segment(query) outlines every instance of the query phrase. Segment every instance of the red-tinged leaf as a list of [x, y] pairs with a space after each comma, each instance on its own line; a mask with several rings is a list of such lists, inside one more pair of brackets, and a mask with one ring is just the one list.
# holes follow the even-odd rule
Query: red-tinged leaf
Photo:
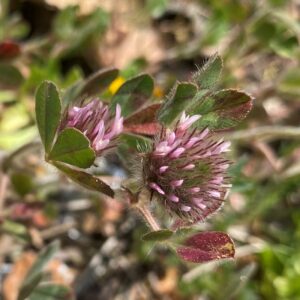
[[161, 103], [154, 103], [134, 113], [124, 120], [124, 125], [127, 126], [133, 124], [137, 124], [154, 123], [155, 119], [156, 121], [156, 116], [157, 112], [161, 106]]
[[132, 133], [150, 136], [153, 136], [158, 133], [161, 127], [159, 123], [146, 123], [144, 124], [138, 124], [134, 125], [134, 124], [125, 125], [123, 131], [128, 133]]
[[157, 112], [161, 105], [160, 103], [156, 103], [148, 106], [134, 113], [127, 118], [124, 122], [124, 132], [139, 134], [145, 135], [152, 136], [159, 132], [160, 128], [160, 126], [156, 121], [156, 116]]
[[19, 44], [15, 42], [11, 41], [2, 41], [0, 44], [0, 59], [9, 59], [17, 57], [21, 52], [21, 48]]
[[177, 253], [183, 260], [191, 262], [198, 263], [206, 262], [220, 259], [233, 258], [235, 253], [235, 249], [234, 244], [232, 240], [226, 233], [218, 232], [202, 232], [204, 233], [199, 233], [187, 239], [184, 246], [177, 248]]
[[199, 100], [195, 100], [193, 106], [189, 108], [188, 113], [191, 114], [200, 114], [202, 117], [193, 125], [200, 128], [208, 127], [212, 129], [219, 129], [230, 128], [236, 126], [239, 122], [245, 118], [250, 111], [252, 107], [254, 98], [244, 92], [232, 89], [227, 89], [225, 90], [221, 90], [199, 98]]

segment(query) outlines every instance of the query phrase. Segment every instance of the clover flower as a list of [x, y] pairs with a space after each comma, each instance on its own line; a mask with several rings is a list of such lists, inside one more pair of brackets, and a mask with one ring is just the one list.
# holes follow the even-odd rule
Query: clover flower
[[174, 130], [163, 128], [159, 136], [154, 142], [152, 151], [145, 155], [143, 170], [143, 179], [148, 189], [162, 201], [170, 212], [190, 221], [201, 221], [221, 207], [229, 187], [226, 171], [230, 163], [224, 156], [224, 152], [229, 150], [230, 142], [225, 142], [222, 140], [216, 141], [210, 131], [206, 128], [201, 131], [190, 127], [202, 116], [198, 115], [188, 116], [184, 113], [176, 124]]
[[114, 141], [118, 135], [122, 132], [123, 128], [123, 118], [121, 115], [121, 107], [117, 104], [114, 117], [111, 113], [107, 105], [97, 99], [94, 99], [87, 104], [80, 107], [75, 106], [68, 110], [65, 121], [63, 127], [72, 127], [77, 129], [83, 133], [90, 141], [90, 145], [98, 155], [102, 152], [115, 146]]

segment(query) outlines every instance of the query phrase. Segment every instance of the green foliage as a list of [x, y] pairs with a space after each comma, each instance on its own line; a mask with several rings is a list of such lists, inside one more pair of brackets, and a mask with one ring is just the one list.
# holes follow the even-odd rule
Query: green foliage
[[58, 250], [59, 246], [59, 242], [53, 242], [40, 253], [37, 259], [34, 263], [32, 267], [28, 270], [27, 275], [22, 285], [19, 293], [18, 300], [24, 300], [30, 295], [40, 282], [42, 278], [43, 274], [43, 271], [46, 266], [53, 257]]
[[[192, 83], [180, 82], [177, 86], [186, 87], [185, 93], [174, 90], [160, 108], [160, 102], [151, 102], [153, 82], [149, 79], [138, 83], [139, 75], [132, 86], [129, 80], [112, 102], [112, 107], [118, 103], [123, 107], [127, 116], [124, 122], [127, 133], [119, 138], [118, 153], [125, 166], [132, 167], [131, 155], [151, 149], [153, 135], [157, 132], [156, 115], [165, 125], [176, 121], [184, 109], [187, 114], [200, 113], [202, 117], [196, 126], [217, 129], [227, 128], [239, 124], [253, 102], [247, 94], [226, 88], [238, 86], [259, 95], [250, 119], [241, 123], [242, 128], [258, 128], [266, 124], [289, 125], [298, 126], [299, 66], [299, 24], [294, 2], [279, 0], [256, 1], [216, 0], [192, 1], [179, 9], [169, 1], [163, 0], [155, 1], [149, 0], [140, 14], [144, 27], [151, 21], [156, 35], [164, 41], [159, 47], [166, 56], [153, 68], [152, 62], [145, 56], [126, 63], [127, 68], [120, 71], [125, 79], [135, 76], [147, 67], [154, 72], [160, 87], [165, 91], [171, 86], [179, 73], [186, 81], [196, 64], [200, 64], [200, 69], [192, 79]], [[299, 298], [299, 259], [300, 217], [298, 211], [299, 201], [299, 175], [284, 179], [283, 175], [288, 167], [298, 166], [298, 137], [293, 140], [278, 136], [275, 141], [262, 140], [263, 144], [270, 149], [281, 167], [273, 169], [258, 146], [260, 142], [247, 139], [234, 141], [230, 157], [235, 162], [230, 171], [232, 189], [228, 200], [221, 213], [209, 222], [210, 229], [234, 232], [239, 255], [234, 261], [203, 264], [198, 266], [184, 264], [159, 247], [153, 250], [153, 244], [139, 241], [146, 228], [136, 225], [134, 232], [125, 231], [135, 248], [131, 249], [130, 256], [142, 263], [144, 272], [155, 266], [150, 272], [168, 272], [170, 266], [177, 268], [179, 284], [170, 293], [189, 299], [200, 297], [211, 300], [232, 299], [250, 300], [259, 299], [278, 299], [293, 300]], [[84, 74], [104, 63], [96, 60], [92, 54], [109, 24], [109, 15], [100, 9], [82, 17], [77, 7], [69, 7], [57, 13], [51, 31], [42, 36], [28, 33], [34, 28], [25, 23], [16, 10], [9, 12], [10, 1], [2, 0], [0, 6], [0, 40], [19, 41], [21, 53], [17, 58], [9, 59], [0, 58], [0, 150], [4, 163], [10, 152], [34, 140], [38, 134], [34, 121], [34, 90], [45, 80], [52, 80], [60, 88], [63, 110], [70, 104], [76, 104], [86, 97], [102, 96], [108, 103], [111, 95], [106, 89], [118, 77], [118, 71], [114, 69], [101, 70], [84, 79]], [[66, 202], [47, 201], [54, 193], [63, 194], [57, 173], [49, 175], [43, 165], [39, 164], [32, 173], [32, 169], [36, 166], [35, 150], [14, 159], [7, 169], [11, 180], [1, 216], [1, 234], [13, 236], [12, 257], [35, 244], [29, 227], [35, 229], [35, 224], [9, 219], [10, 204], [16, 201], [45, 199], [45, 207], [51, 205], [59, 212], [62, 204], [65, 213]], [[77, 168], [91, 164], [81, 158], [77, 152], [62, 158], [64, 162], [54, 161], [54, 165], [74, 181], [86, 188], [113, 197], [115, 192], [97, 177]], [[31, 292], [27, 299], [71, 299], [70, 289], [54, 284], [41, 282], [42, 275], [35, 275], [31, 282], [26, 293]], [[57, 97], [50, 106], [44, 90], [41, 94], [44, 109], [54, 112], [55, 118], [51, 119], [49, 128], [42, 125], [43, 121], [37, 122], [48, 146], [48, 154], [57, 140], [57, 126], [60, 113]], [[184, 47], [175, 45], [170, 50], [164, 43], [177, 38], [186, 38], [185, 30], [192, 33], [192, 40], [184, 40]], [[219, 55], [206, 58], [217, 49], [222, 55], [225, 69], [220, 77], [222, 64]], [[63, 139], [59, 154], [69, 150], [72, 144]], [[87, 145], [81, 134], [75, 138], [78, 146]], [[96, 247], [105, 242], [106, 237], [97, 234]], [[191, 20], [191, 27], [180, 24], [180, 18]], [[82, 232], [82, 236], [90, 241], [95, 235]], [[137, 17], [129, 18], [133, 29]], [[83, 146], [84, 151], [90, 154], [89, 147]], [[96, 210], [91, 212], [102, 221]], [[224, 90], [216, 91], [217, 84]], [[52, 89], [51, 100], [57, 89]], [[51, 220], [49, 227], [58, 220]], [[180, 231], [179, 236], [187, 234]]]
[[170, 94], [167, 99], [162, 105], [158, 113], [158, 120], [166, 125], [170, 124], [175, 120], [185, 111], [190, 115], [198, 114], [202, 116], [195, 126], [200, 128], [207, 127], [211, 129], [221, 129], [235, 126], [244, 119], [252, 107], [252, 97], [243, 92], [231, 89], [212, 92], [211, 90], [216, 84], [219, 78], [222, 68], [222, 59], [216, 54], [210, 58], [198, 72], [193, 75], [193, 80], [197, 85], [190, 83], [178, 83], [175, 88]]
[[13, 221], [7, 220], [5, 220], [1, 225], [1, 229], [5, 232], [11, 235], [24, 241], [29, 241], [30, 239], [29, 234], [27, 229], [24, 225]]
[[89, 41], [95, 37], [101, 35], [105, 31], [107, 24], [109, 20], [108, 14], [100, 8], [95, 9], [89, 16], [78, 18], [78, 6], [69, 6], [60, 12], [56, 18], [54, 24], [53, 30], [57, 37], [64, 43], [64, 47], [63, 54], [68, 55], [73, 55], [82, 49]]
[[221, 57], [216, 54], [209, 58], [209, 59], [199, 71], [195, 73], [193, 77], [193, 81], [201, 88], [199, 89], [209, 89], [215, 86], [220, 76], [222, 69], [223, 65]]
[[167, 99], [163, 104], [158, 114], [158, 120], [162, 123], [166, 125], [171, 124], [175, 119], [179, 117], [184, 110], [188, 107], [191, 102], [197, 91], [197, 86], [191, 83], [178, 83], [175, 88], [170, 94]]
[[90, 97], [98, 95], [105, 90], [118, 75], [119, 71], [116, 69], [112, 68], [108, 69], [100, 70], [94, 73], [85, 80], [81, 80], [70, 86], [65, 92], [63, 96], [63, 101], [64, 107], [71, 103], [83, 97]]
[[152, 94], [154, 85], [153, 80], [149, 75], [142, 74], [127, 81], [120, 87], [112, 99], [112, 108], [115, 108], [116, 104], [120, 104], [122, 111], [122, 115], [127, 116], [129, 115], [141, 107]]
[[0, 86], [7, 86], [12, 88], [13, 87], [19, 86], [22, 83], [24, 79], [21, 73], [18, 68], [10, 64], [4, 63], [0, 63]]
[[93, 163], [95, 159], [95, 154], [93, 150], [90, 146], [89, 140], [84, 136], [81, 132], [74, 128], [66, 128], [58, 135], [57, 140], [49, 154], [49, 158], [50, 160], [63, 162], [81, 168], [86, 168], [90, 167]]
[[32, 177], [28, 174], [24, 172], [14, 172], [11, 176], [11, 183], [13, 184], [14, 188], [17, 192], [19, 194], [22, 196], [23, 196], [33, 191], [34, 185], [32, 179]]
[[35, 288], [31, 295], [30, 295], [28, 299], [31, 300], [42, 300], [40, 299], [47, 300], [60, 300], [58, 299], [69, 300], [74, 299], [72, 296], [70, 289], [68, 287], [56, 284], [51, 284], [47, 283], [49, 284], [42, 284]]
[[299, 68], [291, 68], [285, 72], [282, 77], [279, 84], [279, 91], [286, 94], [293, 96], [299, 96], [300, 94], [300, 72]]
[[154, 231], [147, 233], [142, 236], [142, 240], [145, 241], [155, 241], [160, 242], [158, 241], [163, 241], [167, 240], [172, 237], [173, 233], [172, 231], [165, 229], [161, 229], [163, 230]]
[[200, 98], [198, 101], [194, 101], [195, 104], [190, 108], [189, 107], [188, 113], [195, 114], [200, 114], [202, 117], [197, 121], [195, 126], [200, 127], [208, 127], [214, 129], [219, 129], [231, 127], [237, 125], [239, 121], [243, 120], [252, 108], [252, 97], [243, 92], [238, 91], [230, 89], [231, 90], [223, 90], [216, 92]]
[[55, 84], [45, 81], [39, 87], [36, 94], [36, 118], [39, 132], [47, 154], [51, 150], [52, 144], [59, 126], [61, 115], [61, 103], [59, 94]]
[[296, 299], [300, 293], [300, 289], [298, 283], [300, 278], [299, 273], [299, 255], [297, 251], [299, 250], [299, 245], [294, 245], [297, 247], [295, 248], [280, 246], [270, 246], [264, 249], [259, 256], [262, 264], [262, 269], [263, 271], [262, 276], [263, 282], [262, 280], [261, 290], [262, 294], [266, 297], [278, 297], [282, 299]]
[[299, 45], [297, 35], [299, 35], [300, 29], [299, 24], [293, 21], [286, 15], [282, 13], [274, 13], [273, 12], [264, 15], [255, 22], [252, 29], [254, 35], [260, 43], [269, 47], [276, 53], [284, 57], [292, 57], [296, 55], [299, 48]]
[[0, 147], [3, 149], [12, 150], [20, 147], [32, 140], [38, 135], [36, 126], [32, 126], [28, 127], [20, 129], [19, 129], [15, 132], [5, 132], [1, 133], [0, 138]]
[[121, 143], [123, 143], [129, 147], [129, 148], [134, 149], [139, 152], [147, 152], [151, 149], [152, 145], [152, 143], [151, 139], [139, 135], [129, 134], [122, 134], [120, 138]]
[[112, 197], [114, 196], [114, 191], [105, 183], [97, 177], [85, 172], [78, 170], [76, 170], [66, 165], [62, 164], [58, 162], [54, 162], [54, 165], [60, 170], [66, 174], [67, 176], [80, 185], [90, 190], [100, 192], [109, 196]]

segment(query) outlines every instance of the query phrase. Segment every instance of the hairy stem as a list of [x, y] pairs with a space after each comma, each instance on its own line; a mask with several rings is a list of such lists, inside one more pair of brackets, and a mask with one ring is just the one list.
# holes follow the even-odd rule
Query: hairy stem
[[146, 221], [150, 227], [153, 231], [157, 231], [160, 230], [160, 227], [156, 220], [155, 220], [153, 216], [147, 207], [141, 204], [137, 204], [134, 206], [143, 217]]

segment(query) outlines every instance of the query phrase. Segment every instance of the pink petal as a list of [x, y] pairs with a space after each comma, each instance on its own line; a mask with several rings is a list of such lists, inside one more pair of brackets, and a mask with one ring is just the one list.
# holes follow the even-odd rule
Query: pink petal
[[199, 135], [198, 137], [201, 139], [202, 139], [207, 136], [208, 132], [209, 134], [209, 129], [207, 128], [205, 128]]
[[103, 139], [99, 140], [95, 146], [96, 151], [98, 151], [102, 150], [106, 148], [110, 141], [109, 139], [104, 139], [102, 140]]
[[220, 198], [221, 197], [221, 193], [217, 191], [209, 191], [208, 193], [213, 197]]
[[195, 168], [195, 165], [193, 164], [190, 164], [186, 165], [184, 168], [183, 166], [183, 170], [190, 170]]
[[210, 181], [210, 183], [215, 184], [219, 184], [223, 181], [223, 177], [221, 176], [219, 176]]
[[170, 155], [170, 157], [173, 158], [178, 158], [186, 149], [182, 147], [177, 148], [174, 152], [173, 151]]
[[172, 131], [169, 135], [167, 139], [168, 146], [169, 145], [170, 145], [174, 143], [176, 136], [175, 132]]
[[190, 206], [182, 205], [181, 206], [181, 210], [185, 212], [189, 212], [191, 209], [191, 207]]
[[161, 174], [165, 172], [169, 167], [170, 166], [163, 166], [159, 168], [159, 173]]
[[194, 198], [192, 199], [194, 204], [198, 207], [203, 210], [207, 207], [203, 202], [203, 198]]
[[155, 190], [159, 193], [163, 195], [165, 195], [165, 193], [161, 188], [160, 186], [153, 182], [152, 181], [149, 185], [151, 188]]
[[194, 188], [190, 188], [188, 191], [192, 193], [196, 193], [200, 192], [200, 188], [198, 187], [192, 187]]
[[175, 195], [173, 194], [169, 196], [168, 195], [168, 199], [176, 203], [179, 202], [179, 198]]
[[197, 142], [201, 140], [201, 138], [197, 137], [193, 137], [183, 146], [186, 146], [184, 147], [188, 149], [190, 148]]
[[104, 133], [105, 133], [105, 129], [103, 120], [101, 120], [97, 126], [98, 128], [98, 132], [96, 138], [93, 140], [97, 143], [99, 140], [103, 139]]
[[190, 117], [185, 115], [185, 112], [183, 112], [183, 113], [180, 120], [178, 128], [179, 130], [184, 131], [188, 128], [195, 122], [202, 117], [199, 115], [194, 115]]
[[229, 141], [222, 143], [220, 151], [222, 154], [222, 152], [226, 152], [229, 151], [229, 147], [231, 146], [231, 142]]
[[226, 170], [229, 166], [229, 164], [221, 164], [223, 165], [218, 165], [218, 168], [222, 170]]
[[173, 188], [178, 187], [182, 185], [184, 181], [185, 180], [182, 179], [178, 180], [174, 180], [170, 182], [172, 183], [170, 183]]

